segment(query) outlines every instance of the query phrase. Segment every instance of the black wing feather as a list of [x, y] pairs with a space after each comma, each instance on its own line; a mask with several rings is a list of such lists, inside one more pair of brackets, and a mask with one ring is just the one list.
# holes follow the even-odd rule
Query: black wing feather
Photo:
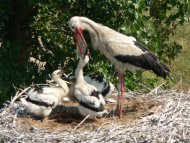
[[169, 74], [169, 68], [164, 64], [160, 62], [159, 61], [157, 57], [152, 53], [151, 52], [147, 52], [143, 54], [138, 56], [130, 55], [118, 55], [114, 57], [119, 61], [124, 63], [128, 63], [134, 65], [143, 69], [150, 70], [151, 70], [156, 74], [159, 76], [163, 77], [165, 79]]
[[110, 84], [109, 83], [105, 83], [107, 84], [103, 86], [107, 88], [104, 88], [102, 92], [101, 92], [103, 97], [107, 96], [106, 95], [110, 90]]
[[97, 98], [97, 99], [101, 99], [99, 97], [100, 92], [95, 90], [93, 90], [90, 95], [91, 96], [93, 96]]
[[136, 42], [135, 40], [134, 42], [135, 46], [136, 46], [142, 50], [144, 52], [150, 52], [150, 51], [144, 44]]
[[77, 100], [81, 106], [82, 106], [96, 112], [99, 112], [104, 110], [104, 105], [101, 103], [99, 108], [95, 108], [94, 105], [94, 103], [92, 102], [87, 102], [79, 101], [77, 98]]
[[40, 106], [50, 107], [54, 106], [55, 103], [51, 104], [50, 104], [46, 102], [41, 101], [43, 100], [40, 101], [32, 100], [28, 97], [27, 96], [26, 101], [27, 101], [37, 105]]
[[102, 75], [98, 75], [92, 74], [94, 75], [89, 75], [89, 77], [93, 80], [100, 82], [99, 83], [103, 82], [104, 77]]

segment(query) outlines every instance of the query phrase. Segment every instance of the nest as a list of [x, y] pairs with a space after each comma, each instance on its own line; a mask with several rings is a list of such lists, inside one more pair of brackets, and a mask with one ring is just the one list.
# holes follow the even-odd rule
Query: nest
[[[17, 100], [25, 91], [19, 92], [14, 96], [10, 102], [5, 103], [4, 108], [0, 109], [0, 142], [20, 142], [31, 143], [35, 142], [40, 143], [54, 142], [52, 143], [61, 142], [72, 142], [70, 143], [79, 142], [87, 143], [108, 142], [127, 142], [132, 143], [136, 142], [140, 143], [168, 142], [166, 143], [177, 142], [190, 142], [190, 96], [182, 92], [178, 92], [174, 90], [166, 91], [159, 90], [159, 92], [152, 92], [147, 95], [133, 93], [131, 98], [135, 98], [137, 97], [141, 99], [151, 99], [145, 104], [140, 108], [142, 108], [149, 102], [157, 101], [154, 110], [150, 109], [147, 114], [145, 114], [133, 121], [131, 119], [129, 122], [125, 121], [121, 121], [116, 117], [112, 116], [102, 119], [98, 119], [95, 121], [89, 121], [88, 116], [84, 118], [79, 117], [78, 123], [68, 127], [63, 124], [65, 123], [54, 122], [54, 126], [59, 125], [59, 128], [43, 128], [39, 126], [37, 127], [33, 122], [29, 125], [20, 121], [24, 119], [26, 122], [33, 121], [38, 122], [38, 124], [45, 124], [33, 118], [29, 118], [23, 113], [21, 104]], [[98, 125], [94, 127], [94, 122], [98, 123]], [[71, 122], [66, 124], [69, 125], [73, 123]], [[129, 113], [126, 118], [130, 117]], [[144, 102], [140, 102], [139, 106]], [[145, 109], [148, 110], [149, 108]]]

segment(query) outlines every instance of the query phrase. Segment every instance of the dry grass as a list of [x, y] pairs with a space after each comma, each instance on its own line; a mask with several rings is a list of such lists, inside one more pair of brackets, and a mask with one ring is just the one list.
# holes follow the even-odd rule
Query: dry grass
[[186, 91], [188, 91], [190, 88], [190, 65], [189, 67], [190, 61], [190, 27], [189, 23], [188, 23], [183, 26], [177, 28], [177, 34], [170, 38], [176, 41], [180, 44], [181, 44], [183, 48], [181, 52], [178, 57], [174, 60], [171, 66], [172, 68], [172, 75], [175, 81], [181, 81], [180, 88]]
[[[105, 142], [152, 142], [169, 142], [190, 142], [190, 96], [182, 92], [178, 92], [174, 90], [170, 91], [162, 91], [160, 86], [148, 94], [149, 96], [136, 93], [133, 93], [130, 100], [126, 100], [127, 108], [125, 108], [124, 117], [121, 121], [111, 113], [105, 117], [100, 119], [92, 120], [82, 118], [77, 112], [76, 103], [65, 103], [65, 106], [61, 107], [55, 111], [49, 119], [43, 122], [25, 114], [24, 113], [20, 104], [17, 100], [23, 93], [18, 92], [12, 100], [4, 105], [6, 106], [0, 110], [0, 142], [23, 142], [30, 143], [36, 142], [40, 143], [55, 142], [84, 142], [88, 143]], [[114, 109], [115, 105], [110, 104], [105, 108]], [[55, 114], [60, 113], [60, 116]]]

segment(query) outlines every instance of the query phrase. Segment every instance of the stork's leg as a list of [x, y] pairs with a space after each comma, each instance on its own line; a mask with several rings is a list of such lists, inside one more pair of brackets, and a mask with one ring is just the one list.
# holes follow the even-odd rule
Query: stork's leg
[[123, 107], [124, 93], [124, 80], [123, 73], [120, 73], [121, 83], [121, 92], [120, 101], [119, 114], [119, 118], [122, 118]]
[[123, 72], [122, 74], [119, 70], [118, 72], [119, 83], [118, 86], [118, 97], [117, 102], [116, 115], [120, 116], [118, 117], [121, 118], [122, 118], [123, 102], [123, 98], [124, 88]]
[[121, 88], [120, 79], [119, 70], [118, 72], [118, 81], [119, 79], [118, 86], [118, 94], [117, 101], [117, 105], [115, 113], [115, 115], [119, 116], [119, 112], [120, 102], [120, 94]]

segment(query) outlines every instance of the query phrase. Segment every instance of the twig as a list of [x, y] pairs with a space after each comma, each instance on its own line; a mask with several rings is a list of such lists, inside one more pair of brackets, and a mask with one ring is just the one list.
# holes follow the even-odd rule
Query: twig
[[156, 93], [154, 94], [158, 95], [158, 90], [167, 82], [165, 82], [159, 85], [149, 92], [149, 94], [151, 94]]
[[43, 43], [41, 37], [42, 36], [38, 36], [37, 40], [38, 38], [38, 42], [40, 46], [43, 50], [48, 52], [49, 53], [53, 55], [53, 52], [47, 49], [47, 48]]
[[90, 115], [87, 115], [75, 128], [70, 132], [72, 133], [83, 123], [84, 123], [85, 120], [86, 122], [86, 118], [87, 120]]
[[13, 127], [16, 127], [16, 120], [18, 113], [18, 112], [21, 110], [17, 109], [15, 114], [13, 118]]
[[19, 93], [18, 91], [11, 101], [10, 105], [11, 103], [11, 105], [24, 93], [29, 89], [32, 87], [28, 87], [21, 92]]

